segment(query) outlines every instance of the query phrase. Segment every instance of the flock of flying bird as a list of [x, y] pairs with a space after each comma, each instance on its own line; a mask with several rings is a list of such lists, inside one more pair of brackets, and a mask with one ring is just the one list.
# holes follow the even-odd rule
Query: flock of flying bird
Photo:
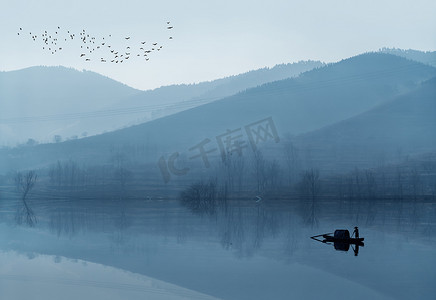
[[[102, 54], [97, 56], [97, 60], [103, 63], [124, 63], [135, 57], [144, 61], [149, 61], [151, 55], [163, 49], [163, 45], [154, 42], [138, 41], [134, 45], [130, 35], [123, 38], [126, 43], [125, 47], [118, 49], [111, 45], [112, 37], [111, 33], [107, 36], [99, 38], [91, 35], [84, 29], [77, 34], [68, 30], [65, 32], [59, 25], [53, 34], [45, 31], [38, 35], [29, 31], [29, 35], [20, 27], [17, 36], [30, 36], [34, 42], [42, 42], [41, 48], [47, 51], [53, 55], [61, 52], [69, 42], [79, 41], [81, 51], [79, 57], [87, 61], [95, 60], [96, 53]], [[166, 22], [166, 30], [172, 31], [173, 27], [170, 22]], [[170, 35], [167, 39], [171, 40], [174, 38]]]

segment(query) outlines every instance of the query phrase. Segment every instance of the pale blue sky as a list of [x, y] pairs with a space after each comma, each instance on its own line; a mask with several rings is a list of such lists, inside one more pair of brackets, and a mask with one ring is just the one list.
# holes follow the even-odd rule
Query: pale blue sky
[[[0, 32], [2, 39], [0, 50], [0, 70], [11, 70], [38, 65], [59, 65], [95, 71], [139, 89], [147, 89], [175, 83], [190, 83], [219, 78], [277, 64], [310, 59], [332, 62], [368, 51], [374, 51], [382, 47], [391, 47], [436, 51], [436, 0], [398, 1], [330, 1], [320, 0], [298, 1], [136, 1], [51, 1], [47, 0], [29, 1], [1, 1], [0, 20]], [[112, 34], [114, 45], [123, 46], [123, 37], [128, 34], [132, 39], [160, 41], [165, 47], [147, 62], [138, 61], [120, 65], [106, 64], [97, 61], [85, 62], [79, 58], [80, 48], [65, 46], [66, 51], [57, 55], [50, 55], [30, 40], [16, 36], [19, 26], [28, 31], [54, 31], [58, 26], [77, 32], [83, 28], [95, 36]], [[174, 28], [171, 34], [175, 39], [169, 40], [165, 25], [170, 20]]]

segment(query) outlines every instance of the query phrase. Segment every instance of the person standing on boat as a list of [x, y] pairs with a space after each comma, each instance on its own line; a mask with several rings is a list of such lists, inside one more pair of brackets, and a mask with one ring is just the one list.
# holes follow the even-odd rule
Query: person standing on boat
[[359, 231], [357, 225], [355, 228], [354, 226], [354, 230], [353, 235], [356, 237], [354, 238], [359, 238]]

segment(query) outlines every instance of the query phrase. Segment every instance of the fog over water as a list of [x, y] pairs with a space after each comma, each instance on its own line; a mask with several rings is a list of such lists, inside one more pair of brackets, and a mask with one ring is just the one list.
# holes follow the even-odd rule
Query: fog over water
[[0, 63], [0, 299], [22, 300], [89, 299], [224, 299], [228, 300], [333, 299], [433, 299], [436, 291], [436, 57], [434, 1], [419, 0], [412, 6], [401, 1], [372, 3], [271, 1], [263, 4], [244, 1], [147, 3], [140, 0], [122, 4], [99, 1], [66, 3], [43, 0], [37, 3], [13, 2], [0, 11], [1, 58]]
[[[345, 291], [354, 293], [357, 299], [397, 299], [424, 298], [435, 291], [433, 286], [435, 256], [434, 239], [434, 218], [436, 211], [434, 203], [404, 204], [400, 207], [389, 202], [372, 217], [364, 208], [361, 212], [350, 202], [324, 204], [318, 210], [319, 225], [314, 227], [304, 221], [300, 203], [271, 205], [233, 201], [226, 209], [221, 208], [213, 215], [194, 215], [175, 201], [151, 200], [102, 203], [73, 199], [69, 201], [51, 200], [33, 207], [39, 220], [36, 228], [15, 226], [14, 205], [2, 207], [4, 221], [1, 226], [2, 246], [2, 266], [2, 283], [36, 281], [35, 285], [50, 285], [50, 292], [58, 295], [75, 286], [80, 287], [80, 294], [96, 288], [100, 294], [112, 289], [123, 296], [138, 293], [154, 296], [154, 290], [150, 290], [143, 282], [159, 280], [222, 299], [287, 299], [290, 295], [312, 299], [323, 296], [338, 297]], [[320, 229], [350, 228], [356, 224], [360, 224], [366, 245], [360, 248], [356, 257], [352, 247], [347, 251], [337, 251], [334, 246], [313, 241], [308, 237], [319, 233]], [[115, 267], [111, 273], [100, 277], [101, 268], [98, 264]], [[183, 297], [178, 289], [164, 285], [162, 289], [169, 295], [174, 289], [176, 294]], [[146, 276], [131, 278], [118, 268]], [[334, 292], [328, 289], [338, 284], [342, 288]], [[332, 205], [338, 209], [332, 211], [327, 208]], [[203, 295], [198, 299], [209, 299]], [[96, 262], [87, 264], [81, 261]]]

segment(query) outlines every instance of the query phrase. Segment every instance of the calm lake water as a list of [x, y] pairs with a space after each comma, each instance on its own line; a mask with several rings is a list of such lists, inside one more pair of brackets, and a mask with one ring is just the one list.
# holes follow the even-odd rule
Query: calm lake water
[[[73, 299], [131, 299], [198, 299], [340, 299], [350, 295], [354, 299], [435, 299], [436, 264], [435, 205], [431, 203], [405, 204], [379, 203], [369, 214], [367, 209], [357, 209], [346, 204], [340, 209], [332, 209], [327, 203], [317, 209], [317, 223], [307, 224], [304, 220], [304, 213], [295, 205], [236, 202], [212, 215], [195, 215], [174, 201], [159, 201], [153, 200], [98, 203], [94, 201], [51, 200], [33, 205], [39, 222], [32, 228], [15, 224], [14, 217], [16, 208], [13, 203], [0, 205], [0, 299], [26, 299], [32, 289], [41, 291], [35, 294], [37, 299], [59, 299], [59, 295], [67, 295]], [[310, 236], [340, 229], [352, 229], [357, 224], [365, 244], [356, 255], [351, 246], [348, 251], [337, 251], [334, 246], [311, 240]]]

